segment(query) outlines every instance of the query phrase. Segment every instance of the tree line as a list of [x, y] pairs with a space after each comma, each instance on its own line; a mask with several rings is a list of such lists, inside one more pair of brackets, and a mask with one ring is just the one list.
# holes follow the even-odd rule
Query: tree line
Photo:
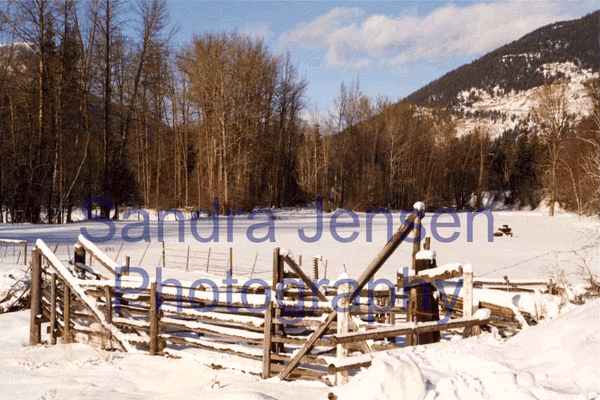
[[410, 209], [415, 199], [421, 199], [433, 209], [478, 209], [495, 205], [518, 208], [537, 208], [544, 199], [548, 201], [550, 215], [554, 214], [555, 205], [580, 214], [600, 214], [599, 142], [598, 79], [589, 82], [584, 96], [589, 98], [589, 116], [579, 120], [569, 111], [565, 87], [560, 85], [542, 85], [533, 99], [528, 118], [493, 139], [485, 126], [476, 126], [465, 135], [456, 136], [456, 117], [446, 109], [422, 108], [405, 101], [394, 103], [381, 99], [373, 100], [361, 94], [359, 80], [341, 85], [334, 109], [323, 125], [314, 123], [306, 128], [299, 151], [298, 177], [301, 190], [308, 199], [323, 195], [330, 209], [345, 207], [357, 210], [392, 209]]
[[566, 114], [563, 128], [553, 129], [547, 107], [550, 94], [540, 97], [531, 112], [532, 124], [525, 123], [493, 140], [482, 126], [459, 138], [455, 132], [456, 119], [449, 111], [363, 96], [358, 79], [342, 83], [333, 108], [327, 117], [306, 116], [305, 92], [308, 84], [300, 75], [289, 55], [274, 55], [262, 41], [236, 33], [208, 33], [195, 37], [180, 49], [172, 44], [173, 31], [165, 0], [141, 0], [134, 3], [117, 0], [16, 0], [5, 3], [0, 15], [0, 33], [4, 38], [0, 54], [0, 220], [59, 223], [70, 220], [71, 210], [92, 197], [106, 197], [118, 207], [212, 209], [213, 198], [219, 197], [220, 211], [309, 204], [322, 196], [326, 208], [379, 209], [406, 209], [418, 198], [435, 208], [480, 208], [491, 198], [505, 204], [535, 207], [548, 196], [566, 208], [586, 214], [598, 211], [598, 117], [597, 102], [590, 118], [577, 122]]
[[134, 3], [117, 0], [96, 0], [81, 2], [74, 0], [16, 0], [5, 3], [0, 16], [0, 31], [4, 40], [0, 52], [0, 207], [12, 221], [58, 222], [70, 219], [71, 209], [91, 197], [107, 197], [117, 206], [141, 206], [157, 208], [198, 208], [212, 203], [213, 197], [219, 197], [224, 210], [232, 207], [248, 209], [258, 204], [286, 205], [296, 201], [295, 150], [302, 129], [300, 117], [307, 83], [299, 75], [289, 56], [274, 56], [262, 42], [235, 33], [207, 34], [195, 37], [182, 48], [174, 48], [167, 6], [165, 0], [141, 0]]

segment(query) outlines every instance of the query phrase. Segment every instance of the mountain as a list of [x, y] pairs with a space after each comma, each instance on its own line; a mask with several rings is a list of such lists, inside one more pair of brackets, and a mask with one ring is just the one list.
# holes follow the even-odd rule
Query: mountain
[[554, 23], [538, 29], [513, 42], [499, 48], [466, 65], [457, 68], [406, 97], [405, 100], [420, 106], [436, 105], [453, 110], [458, 119], [458, 132], [467, 131], [476, 125], [487, 125], [494, 136], [514, 127], [520, 123], [527, 122], [534, 94], [542, 84], [556, 84], [565, 85], [571, 112], [579, 116], [586, 115], [590, 100], [586, 90], [587, 83], [593, 79], [598, 79], [600, 59], [599, 35], [600, 31], [600, 10], [579, 19]]

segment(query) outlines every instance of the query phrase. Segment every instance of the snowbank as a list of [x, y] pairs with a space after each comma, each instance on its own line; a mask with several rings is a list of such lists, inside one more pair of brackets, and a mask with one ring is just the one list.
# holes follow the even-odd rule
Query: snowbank
[[[285, 399], [325, 399], [330, 391], [341, 399], [404, 400], [413, 399], [436, 400], [509, 399], [546, 400], [595, 399], [600, 392], [600, 300], [589, 300], [587, 304], [575, 308], [551, 320], [533, 327], [508, 340], [503, 340], [491, 333], [464, 340], [452, 340], [430, 345], [405, 348], [375, 354], [371, 367], [356, 374], [346, 386], [332, 388], [318, 382], [281, 382], [276, 379], [264, 380], [228, 369], [212, 369], [194, 362], [194, 357], [175, 359], [137, 354], [107, 352], [81, 344], [27, 347], [29, 313], [25, 311], [0, 315], [0, 367], [4, 373], [0, 388], [3, 399], [40, 398], [79, 398], [98, 399], [113, 398], [132, 399], [197, 397], [200, 392], [203, 398], [264, 400]], [[234, 357], [203, 352], [214, 358], [216, 366], [224, 360], [234, 361]]]
[[331, 390], [340, 400], [350, 399], [373, 400], [385, 399], [412, 400], [419, 400], [424, 398], [426, 393], [426, 383], [421, 371], [411, 356], [403, 352], [391, 351], [373, 358], [372, 364], [368, 369], [364, 369], [351, 380], [347, 385]]
[[492, 334], [485, 334], [478, 338], [443, 342], [437, 344], [399, 349], [375, 357], [371, 368], [355, 376], [348, 385], [336, 391], [340, 399], [424, 399], [428, 400], [515, 399], [540, 400], [595, 399], [600, 392], [600, 300], [593, 300], [553, 319], [531, 328], [504, 342]]
[[586, 304], [576, 307], [554, 319], [533, 327], [520, 333], [505, 343], [503, 347], [508, 354], [519, 355], [513, 363], [520, 368], [539, 375], [547, 375], [549, 381], [554, 385], [575, 391], [579, 390], [600, 393], [600, 300], [589, 300]]

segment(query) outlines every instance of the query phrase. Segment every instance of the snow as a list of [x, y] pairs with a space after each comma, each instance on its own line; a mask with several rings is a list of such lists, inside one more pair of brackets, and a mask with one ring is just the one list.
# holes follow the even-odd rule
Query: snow
[[[491, 232], [504, 224], [510, 225], [515, 236], [506, 241], [496, 238], [488, 243], [487, 232], [488, 228], [485, 216], [475, 216], [470, 229], [467, 212], [457, 213], [460, 225], [456, 228], [438, 227], [436, 234], [447, 239], [455, 231], [460, 234], [455, 241], [448, 243], [440, 241], [432, 234], [431, 249], [436, 252], [438, 264], [455, 263], [473, 263], [476, 277], [501, 278], [506, 274], [511, 279], [540, 279], [548, 276], [548, 270], [557, 267], [576, 277], [581, 256], [592, 262], [595, 273], [600, 272], [598, 252], [586, 248], [591, 240], [598, 237], [598, 221], [569, 214], [563, 214], [550, 218], [541, 211], [518, 212], [506, 211], [494, 211]], [[323, 214], [323, 233], [315, 243], [304, 242], [299, 238], [298, 229], [305, 229], [306, 235], [314, 235], [316, 223], [314, 209], [307, 209], [294, 214], [290, 211], [275, 214], [275, 242], [252, 243], [246, 236], [247, 229], [254, 221], [248, 221], [241, 216], [236, 218], [232, 234], [232, 241], [228, 243], [225, 233], [227, 228], [225, 217], [220, 220], [221, 241], [204, 244], [196, 242], [191, 234], [188, 220], [185, 227], [185, 242], [179, 244], [177, 222], [164, 222], [164, 238], [167, 248], [188, 245], [193, 249], [207, 249], [211, 246], [211, 252], [228, 253], [229, 247], [234, 246], [234, 262], [233, 275], [235, 279], [248, 278], [257, 252], [259, 253], [254, 278], [271, 279], [273, 248], [278, 246], [291, 249], [306, 260], [313, 254], [321, 254], [325, 261], [319, 265], [319, 278], [334, 279], [346, 267], [350, 277], [358, 277], [387, 241], [386, 219], [377, 215], [372, 222], [372, 241], [366, 241], [366, 213], [357, 213], [361, 226], [356, 228], [338, 228], [338, 232], [345, 238], [353, 231], [359, 232], [357, 239], [349, 243], [339, 243], [331, 236], [328, 225], [332, 213]], [[57, 252], [62, 260], [69, 260], [81, 228], [85, 228], [94, 236], [106, 235], [106, 226], [100, 223], [87, 222], [67, 225], [12, 225], [0, 224], [0, 238], [25, 239], [31, 244], [42, 235], [51, 246], [59, 245]], [[109, 242], [95, 244], [99, 249], [113, 258], [118, 265], [129, 255], [132, 268], [142, 267], [153, 277], [157, 266], [161, 266], [162, 243], [157, 240], [157, 221], [151, 220], [151, 242], [127, 243], [120, 252], [121, 232], [128, 221], [115, 222], [117, 235]], [[409, 266], [413, 247], [403, 242], [377, 274], [376, 278], [386, 278], [395, 282], [397, 269]], [[186, 272], [168, 266], [163, 271], [163, 279], [175, 278], [192, 282], [203, 276], [203, 269]], [[428, 213], [423, 220], [425, 234], [431, 234], [432, 213]], [[212, 221], [198, 221], [198, 231], [212, 228]], [[400, 226], [400, 212], [392, 212], [394, 231]], [[450, 216], [440, 215], [437, 223], [454, 222]], [[469, 230], [473, 238], [469, 242]], [[221, 284], [221, 278], [215, 282]], [[17, 256], [15, 252], [13, 264]]]
[[227, 400], [231, 399], [248, 400], [277, 400], [276, 398], [269, 396], [257, 391], [232, 390], [230, 390], [220, 394], [216, 396], [210, 397], [210, 400]]
[[[512, 292], [475, 288], [474, 300], [509, 306], [517, 312], [543, 316], [539, 324], [528, 328], [507, 340], [492, 332], [484, 332], [478, 337], [463, 339], [444, 334], [446, 340], [435, 344], [372, 353], [372, 366], [352, 375], [348, 385], [336, 388], [309, 381], [282, 382], [274, 378], [264, 380], [238, 369], [260, 372], [260, 361], [197, 349], [185, 350], [170, 349], [169, 353], [183, 358], [151, 357], [144, 353], [110, 352], [82, 344], [28, 347], [29, 311], [0, 314], [0, 368], [3, 373], [0, 389], [1, 399], [42, 398], [131, 399], [188, 398], [233, 399], [325, 399], [331, 391], [341, 399], [558, 399], [593, 399], [600, 395], [600, 300], [588, 299], [585, 305], [562, 304], [560, 298], [539, 292]], [[493, 229], [509, 223], [515, 235], [509, 240], [487, 241], [487, 223], [485, 217], [475, 216], [471, 241], [469, 241], [466, 213], [459, 213], [460, 227], [438, 229], [439, 236], [449, 237], [454, 230], [461, 234], [454, 243], [442, 243], [432, 234], [432, 246], [440, 263], [472, 263], [475, 279], [502, 280], [507, 274], [510, 281], [544, 281], [562, 270], [575, 289], [583, 284], [579, 266], [583, 259], [597, 275], [600, 271], [600, 257], [598, 251], [598, 220], [563, 213], [551, 218], [538, 211], [494, 211]], [[269, 283], [273, 248], [279, 246], [304, 255], [321, 254], [328, 263], [327, 277], [333, 279], [347, 269], [347, 276], [359, 276], [387, 240], [385, 220], [373, 219], [373, 242], [366, 242], [364, 232], [364, 214], [358, 213], [362, 228], [338, 228], [344, 238], [352, 229], [361, 233], [354, 243], [338, 243], [328, 235], [328, 214], [324, 214], [324, 233], [316, 243], [305, 243], [298, 239], [297, 229], [304, 228], [309, 236], [315, 232], [315, 210], [290, 210], [276, 211], [276, 242], [248, 243], [245, 233], [251, 222], [240, 219], [233, 232], [233, 242], [211, 243], [213, 249], [234, 246], [234, 278], [244, 283], [257, 251], [261, 254], [257, 268], [269, 271], [261, 276]], [[58, 245], [57, 258], [64, 262], [70, 258], [81, 227], [96, 235], [103, 235], [103, 225], [89, 222], [66, 225], [0, 225], [0, 238], [25, 240], [32, 245], [38, 237]], [[143, 268], [152, 278], [160, 261], [162, 246], [156, 239], [156, 224], [154, 220], [150, 248], [146, 242], [126, 244], [117, 257], [121, 237], [95, 246], [118, 263], [128, 254], [132, 266]], [[16, 264], [17, 254], [0, 247], [0, 293], [25, 276], [26, 266]], [[374, 279], [396, 280], [396, 271], [410, 265], [412, 245], [402, 244]], [[205, 274], [165, 268], [162, 278], [192, 282]], [[177, 242], [177, 222], [165, 222], [165, 242]], [[139, 273], [133, 272], [121, 286], [139, 287]], [[204, 248], [188, 234], [184, 245]], [[422, 223], [426, 232], [431, 233], [431, 219], [429, 214]], [[118, 233], [128, 221], [120, 221], [115, 223]], [[78, 286], [82, 281], [70, 276], [69, 283]], [[444, 293], [453, 293], [453, 283], [449, 282]], [[474, 317], [485, 318], [486, 310], [479, 310]], [[399, 213], [393, 213], [396, 230]], [[42, 340], [49, 339], [43, 328]], [[324, 274], [324, 265], [320, 265], [320, 276]], [[239, 322], [250, 322], [240, 316]]]
[[491, 312], [489, 309], [481, 308], [476, 311], [472, 318], [474, 319], [485, 320], [490, 318], [491, 316]]
[[[560, 314], [577, 306], [570, 303], [564, 304], [562, 297], [543, 293], [538, 290], [531, 292], [512, 292], [483, 288], [476, 288], [473, 292], [473, 303], [480, 303], [485, 302], [511, 309], [518, 318], [522, 318], [522, 324], [525, 320], [521, 313], [527, 313], [537, 320], [554, 318]], [[446, 281], [443, 286], [445, 295], [455, 293], [455, 287], [456, 283], [451, 281]], [[458, 295], [462, 297], [462, 286]]]
[[[492, 137], [497, 137], [505, 130], [512, 129], [521, 121], [526, 120], [535, 101], [536, 93], [542, 88], [536, 87], [524, 91], [504, 93], [496, 87], [489, 90], [474, 87], [458, 93], [457, 98], [462, 103], [460, 107], [464, 112], [479, 112], [498, 111], [505, 117], [498, 118], [494, 121], [488, 118], [463, 118], [457, 120], [457, 134], [461, 136], [471, 131], [478, 126], [483, 126], [488, 129]], [[537, 71], [546, 78], [564, 74], [568, 83], [558, 83], [565, 86], [569, 113], [575, 115], [579, 119], [589, 114], [591, 107], [591, 100], [585, 86], [586, 82], [593, 79], [598, 79], [599, 74], [589, 69], [583, 69], [571, 62], [543, 64]], [[503, 56], [503, 62], [515, 57], [524, 57], [539, 58], [539, 54], [521, 54]], [[472, 92], [478, 98], [470, 105], [468, 101]]]
[[418, 211], [424, 211], [426, 207], [425, 203], [420, 201], [414, 203], [413, 208]]
[[472, 264], [467, 264], [462, 268], [464, 273], [474, 273]]
[[[458, 273], [462, 274], [464, 272], [468, 272], [459, 264], [448, 264], [443, 266], [429, 269], [420, 271], [417, 274], [417, 276], [422, 277], [434, 277], [446, 274]], [[472, 273], [472, 268], [471, 271]]]
[[23, 244], [28, 242], [24, 240], [12, 239], [0, 239], [0, 242], [4, 243], [15, 244]]
[[489, 285], [512, 285], [519, 286], [528, 285], [532, 286], [537, 285], [546, 285], [548, 280], [536, 279], [507, 279], [501, 278], [503, 279], [491, 278], [483, 278], [477, 277], [475, 284], [479, 283]]
[[114, 273], [120, 265], [113, 260], [108, 257], [102, 252], [98, 248], [95, 244], [87, 239], [83, 235], [79, 235], [77, 240], [86, 250], [90, 252], [96, 257], [97, 257], [101, 264], [108, 268], [112, 272]]
[[436, 256], [436, 255], [435, 251], [429, 250], [422, 250], [418, 252], [417, 251], [416, 258], [418, 260], [435, 260]]
[[[534, 374], [546, 374], [553, 384], [573, 390], [581, 389], [588, 392], [600, 392], [600, 301], [594, 300], [573, 309], [546, 323], [531, 327], [505, 343], [504, 348], [510, 356], [506, 360]], [[546, 367], [552, 365], [552, 370]]]
[[389, 352], [374, 358], [370, 367], [360, 373], [346, 385], [331, 391], [341, 399], [359, 399], [363, 400], [388, 399], [419, 400], [423, 399], [427, 392], [427, 383], [420, 369], [413, 359], [402, 352]]

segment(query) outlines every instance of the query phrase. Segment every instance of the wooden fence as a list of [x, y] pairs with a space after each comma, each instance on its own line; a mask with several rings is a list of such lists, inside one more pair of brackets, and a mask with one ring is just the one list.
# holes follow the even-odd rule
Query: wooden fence
[[[435, 268], [431, 255], [413, 246], [413, 273], [409, 280], [436, 284], [445, 279], [462, 277], [470, 290], [464, 291], [463, 317], [443, 323], [432, 319], [423, 322], [419, 319], [424, 315], [418, 293], [412, 294], [418, 285], [399, 285], [394, 289], [399, 295], [374, 322], [370, 316], [393, 297], [390, 288], [378, 290], [364, 287], [411, 231], [419, 235], [423, 209], [417, 208], [367, 267], [354, 285], [313, 286], [313, 280], [289, 254], [282, 254], [279, 248], [274, 249], [272, 260], [272, 281], [268, 283], [257, 279], [241, 280], [234, 285], [224, 280], [219, 284], [208, 279], [201, 279], [194, 282], [165, 281], [158, 284], [154, 279], [146, 283], [125, 274], [123, 268], [83, 237], [79, 237], [71, 264], [64, 265], [42, 240], [38, 240], [32, 252], [32, 269], [30, 345], [40, 344], [42, 325], [48, 325], [49, 343], [77, 341], [91, 342], [104, 348], [133, 352], [140, 351], [155, 355], [181, 356], [184, 349], [195, 348], [238, 356], [211, 360], [210, 365], [240, 369], [267, 378], [320, 380], [330, 384], [333, 374], [338, 385], [348, 380], [348, 372], [370, 364], [374, 352], [394, 347], [381, 340], [404, 336], [406, 345], [416, 345], [428, 340], [440, 340], [430, 333], [457, 328], [476, 327], [489, 322], [489, 312], [481, 311], [472, 314], [472, 270], [459, 266]], [[399, 275], [399, 283], [405, 280]]]

